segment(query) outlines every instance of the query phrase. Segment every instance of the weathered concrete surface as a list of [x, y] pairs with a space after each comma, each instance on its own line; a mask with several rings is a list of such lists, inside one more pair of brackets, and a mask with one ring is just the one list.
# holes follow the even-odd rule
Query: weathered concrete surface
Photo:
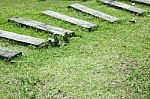
[[21, 24], [22, 25], [23, 25], [34, 28], [40, 30], [54, 34], [64, 35], [68, 34], [66, 35], [72, 35], [75, 33], [73, 31], [67, 30], [53, 26], [45, 24], [40, 22], [34, 21], [30, 19], [21, 18], [17, 17], [18, 18], [10, 18], [9, 21]]
[[132, 0], [130, 1], [135, 2], [145, 4], [150, 5], [150, 0]]
[[42, 39], [29, 36], [19, 34], [5, 31], [1, 30], [0, 31], [0, 37], [3, 38], [9, 39], [12, 40], [23, 43], [34, 45], [38, 46], [46, 42], [46, 40]]
[[98, 1], [108, 5], [112, 6], [123, 9], [128, 10], [128, 11], [136, 13], [140, 15], [146, 13], [146, 11], [142, 9], [138, 8], [134, 6], [133, 6], [123, 3], [113, 0], [96, 0]]
[[119, 21], [119, 18], [115, 17], [112, 16], [99, 11], [89, 8], [80, 4], [73, 4], [69, 5], [69, 7], [73, 8], [82, 12], [84, 12], [93, 16], [104, 19], [105, 20], [110, 22], [114, 22]]
[[22, 54], [22, 52], [18, 51], [14, 51], [9, 49], [1, 48], [0, 46], [0, 57], [4, 58], [11, 59], [17, 56]]
[[76, 18], [72, 17], [62, 14], [60, 14], [60, 13], [48, 10], [48, 11], [41, 12], [44, 14], [61, 20], [66, 21], [73, 24], [86, 28], [90, 30], [97, 26], [98, 25], [96, 25], [92, 23], [81, 20]]

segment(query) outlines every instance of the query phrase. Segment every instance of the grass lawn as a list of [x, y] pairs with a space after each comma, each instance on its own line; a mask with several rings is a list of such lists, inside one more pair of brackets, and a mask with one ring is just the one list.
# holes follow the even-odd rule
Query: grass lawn
[[[150, 13], [143, 16], [138, 16], [132, 13], [119, 9], [115, 9], [112, 7], [96, 2], [96, 0], [83, 1], [81, 0], [45, 0], [0, 0], [0, 29], [27, 35], [42, 38], [47, 39], [52, 36], [47, 33], [38, 31], [30, 28], [20, 27], [15, 24], [7, 22], [8, 18], [17, 17], [29, 18], [35, 20], [70, 30], [75, 31], [76, 33], [76, 37], [69, 38], [69, 42], [66, 46], [62, 46], [59, 48], [36, 48], [33, 46], [28, 46], [18, 43], [4, 39], [0, 39], [0, 47], [6, 47], [11, 49], [23, 51], [23, 56], [15, 58], [12, 63], [7, 62], [6, 60], [0, 59], [0, 98], [3, 99], [51, 99], [66, 99], [70, 98], [77, 99], [143, 99], [150, 99], [150, 27]], [[98, 28], [94, 32], [89, 32], [85, 29], [41, 14], [40, 12], [46, 10], [52, 10], [97, 24]], [[98, 19], [94, 17], [74, 10], [66, 7], [73, 3], [79, 3], [92, 8], [120, 18], [122, 21], [119, 23], [112, 24], [101, 19]], [[141, 4], [136, 4], [135, 6], [142, 8], [150, 12], [150, 6]], [[131, 19], [138, 21], [134, 24], [133, 24], [128, 21]], [[126, 0], [119, 0], [130, 4], [132, 4]]]

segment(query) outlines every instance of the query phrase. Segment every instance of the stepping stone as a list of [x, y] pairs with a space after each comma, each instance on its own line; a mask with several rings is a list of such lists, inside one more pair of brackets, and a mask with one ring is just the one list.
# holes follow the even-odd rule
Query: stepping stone
[[18, 51], [14, 51], [9, 49], [1, 48], [0, 46], [0, 57], [4, 58], [11, 59], [17, 56], [22, 54], [22, 52]]
[[68, 34], [66, 35], [73, 35], [74, 32], [72, 31], [67, 30], [60, 28], [49, 25], [39, 22], [28, 19], [21, 18], [17, 17], [18, 18], [10, 18], [9, 21], [21, 24], [22, 25], [23, 25], [34, 28], [40, 30], [54, 34], [64, 35]]
[[101, 18], [105, 20], [110, 22], [114, 22], [119, 21], [119, 18], [114, 17], [109, 15], [102, 12], [97, 11], [93, 9], [87, 7], [79, 4], [72, 4], [68, 6], [72, 8], [73, 8], [82, 12], [84, 12], [88, 14], [92, 15], [96, 17]]
[[44, 14], [58, 19], [69, 22], [76, 25], [86, 28], [89, 30], [91, 30], [95, 27], [98, 26], [92, 23], [81, 20], [76, 18], [61, 14], [57, 12], [51, 11], [50, 10], [48, 11], [41, 12]]
[[130, 0], [133, 2], [141, 3], [145, 4], [150, 5], [150, 0]]
[[46, 42], [44, 39], [37, 38], [28, 36], [15, 33], [5, 31], [1, 30], [0, 31], [0, 37], [3, 38], [12, 40], [23, 43], [27, 44], [36, 45], [34, 46], [39, 46]]
[[108, 5], [112, 6], [123, 9], [136, 13], [140, 15], [145, 13], [146, 11], [142, 9], [129, 5], [119, 2], [118, 2], [114, 0], [96, 0], [98, 1]]

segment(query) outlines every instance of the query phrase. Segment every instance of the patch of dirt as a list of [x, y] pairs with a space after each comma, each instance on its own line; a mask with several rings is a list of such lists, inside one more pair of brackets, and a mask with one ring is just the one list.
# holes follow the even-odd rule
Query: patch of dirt
[[123, 85], [123, 83], [119, 80], [112, 80], [108, 82], [109, 85], [115, 87], [122, 87]]
[[58, 91], [52, 94], [51, 99], [73, 99], [65, 93], [60, 90], [58, 90]]
[[118, 68], [118, 72], [122, 74], [126, 74], [130, 72], [131, 70], [135, 69], [138, 65], [138, 63], [134, 60], [130, 58], [125, 58], [127, 59], [123, 59], [120, 64]]
[[104, 77], [104, 73], [103, 73], [99, 71], [94, 71], [92, 74], [94, 78], [100, 78]]

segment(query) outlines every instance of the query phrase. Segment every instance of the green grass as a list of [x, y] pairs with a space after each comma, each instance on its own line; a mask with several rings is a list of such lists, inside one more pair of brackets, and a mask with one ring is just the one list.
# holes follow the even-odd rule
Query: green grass
[[[39, 32], [33, 29], [19, 27], [12, 23], [8, 23], [6, 19], [13, 17], [19, 17], [28, 18], [39, 21], [56, 26], [71, 30], [76, 32], [77, 37], [73, 37], [69, 39], [70, 43], [65, 46], [61, 46], [60, 48], [42, 48], [38, 49], [32, 46], [25, 46], [19, 43], [14, 42], [3, 39], [0, 39], [0, 46], [22, 51], [23, 51], [23, 57], [18, 57], [11, 61], [15, 63], [10, 63], [2, 59], [0, 61], [0, 98], [3, 99], [36, 99], [56, 99], [68, 98], [79, 99], [122, 99], [120, 98], [129, 99], [146, 99], [150, 98], [150, 26], [150, 13], [143, 16], [136, 16], [135, 14], [122, 10], [111, 7], [98, 3], [94, 0], [85, 1], [53, 0], [0, 0], [0, 29], [46, 39], [52, 36], [51, 35], [43, 32]], [[40, 12], [46, 10], [52, 10], [94, 23], [99, 26], [96, 31], [91, 32], [87, 32], [87, 30], [79, 27], [41, 14]], [[112, 24], [101, 19], [97, 19], [92, 16], [67, 8], [68, 5], [76, 2], [101, 11], [117, 17], [123, 20], [119, 23]], [[150, 6], [140, 4], [136, 4], [136, 6], [144, 9], [150, 12]], [[134, 24], [127, 22], [131, 19], [137, 20], [137, 24]], [[130, 2], [121, 0], [129, 4]]]

